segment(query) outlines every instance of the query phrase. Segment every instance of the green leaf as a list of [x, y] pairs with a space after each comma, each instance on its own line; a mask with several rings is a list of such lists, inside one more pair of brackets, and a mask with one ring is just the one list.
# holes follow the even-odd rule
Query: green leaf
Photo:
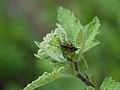
[[70, 38], [70, 41], [75, 41], [77, 36], [78, 31], [79, 33], [80, 28], [82, 28], [83, 27], [79, 21], [79, 20], [75, 18], [74, 13], [69, 10], [66, 9], [62, 7], [61, 6], [58, 10], [58, 19], [59, 23], [63, 28], [67, 34], [69, 40]]
[[79, 61], [79, 69], [81, 73], [85, 73], [87, 71], [88, 67], [86, 60], [85, 61], [84, 57], [81, 57]]
[[50, 49], [46, 48], [48, 49], [44, 49], [46, 54], [50, 57], [54, 59], [53, 60], [57, 61], [58, 62], [65, 62], [66, 60], [63, 55], [62, 52], [57, 52], [58, 50], [57, 51], [58, 47], [57, 49], [56, 47], [56, 52], [55, 52]]
[[91, 22], [87, 25], [85, 26], [84, 35], [85, 40], [85, 44], [83, 52], [85, 52], [92, 48], [93, 47], [99, 44], [100, 42], [95, 39], [95, 36], [100, 32], [99, 29], [100, 23], [98, 18], [96, 17], [95, 17], [92, 22]]
[[88, 90], [95, 90], [93, 87], [89, 86], [85, 89]]
[[[40, 43], [36, 41], [35, 43], [39, 48], [38, 52], [35, 56], [41, 59], [45, 59], [50, 60], [53, 66], [54, 70], [52, 73], [46, 73], [41, 76], [30, 84], [23, 90], [32, 90], [49, 82], [61, 76], [61, 75], [68, 76], [76, 76], [78, 73], [79, 72], [82, 74], [87, 76], [86, 73], [88, 67], [87, 64], [86, 60], [82, 57], [82, 53], [85, 52], [91, 48], [99, 43], [95, 38], [95, 36], [99, 33], [99, 29], [98, 31], [100, 25], [99, 21], [97, 17], [94, 18], [92, 22], [85, 26], [82, 26], [78, 19], [74, 16], [74, 13], [68, 10], [61, 7], [58, 10], [58, 19], [57, 28], [53, 31], [50, 32], [52, 33], [49, 33], [44, 37], [42, 42]], [[71, 47], [61, 47], [61, 43], [65, 43], [71, 45], [73, 44], [73, 48], [74, 46], [79, 50], [75, 51], [70, 51], [66, 49]], [[63, 67], [64, 67], [64, 74], [61, 69], [58, 68]], [[88, 86], [88, 90], [92, 90], [92, 88]], [[79, 71], [75, 69], [78, 68], [79, 67]], [[76, 66], [75, 66], [75, 64], [78, 65], [80, 66]], [[70, 57], [70, 61], [69, 59]], [[62, 71], [62, 75], [61, 73]]]
[[115, 80], [112, 80], [112, 77], [106, 77], [102, 83], [101, 87], [100, 85], [100, 90], [120, 90], [120, 82], [116, 82]]
[[79, 29], [81, 30], [77, 33], [76, 44], [76, 46], [80, 48], [81, 52], [84, 46], [84, 36], [83, 29]]
[[63, 38], [67, 38], [67, 36], [65, 32], [62, 27], [58, 24], [57, 23], [58, 29], [57, 27], [53, 33], [53, 31], [50, 33], [49, 33], [44, 37], [42, 42], [40, 43], [37, 41], [35, 41], [35, 43], [39, 48], [38, 53], [33, 55], [35, 55], [35, 56], [41, 59], [46, 59], [55, 61], [60, 62], [65, 62], [66, 60], [64, 57], [62, 52], [61, 49], [60, 45], [62, 41], [63, 42], [64, 41]]
[[64, 67], [59, 68], [58, 70], [54, 71], [51, 73], [49, 73], [45, 72], [44, 74], [34, 81], [26, 86], [23, 90], [33, 90], [41, 86], [54, 80], [62, 76], [62, 75], [64, 71]]

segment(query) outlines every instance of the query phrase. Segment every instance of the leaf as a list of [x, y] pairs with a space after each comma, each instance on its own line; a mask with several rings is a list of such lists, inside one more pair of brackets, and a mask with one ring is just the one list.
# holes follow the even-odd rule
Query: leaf
[[57, 52], [60, 51], [56, 49], [58, 48], [55, 49], [58, 51], [55, 52], [50, 49], [46, 48], [48, 49], [44, 49], [46, 54], [50, 57], [53, 58], [54, 61], [61, 62], [65, 62], [66, 60], [61, 52]]
[[95, 90], [93, 87], [89, 86], [84, 90]]
[[80, 48], [80, 50], [76, 53], [81, 53], [83, 48], [84, 48], [84, 38], [83, 29], [79, 29], [81, 30], [77, 33], [76, 43], [76, 47]]
[[81, 57], [79, 61], [79, 69], [81, 73], [85, 73], [88, 68], [88, 66], [86, 60], [85, 61], [84, 57]]
[[75, 18], [74, 13], [69, 10], [66, 9], [62, 7], [61, 6], [58, 10], [58, 21], [59, 23], [65, 31], [67, 34], [69, 40], [70, 38], [70, 41], [75, 41], [77, 36], [78, 31], [79, 33], [80, 28], [82, 28], [83, 27], [79, 21], [79, 20]]
[[100, 24], [99, 19], [96, 17], [95, 17], [92, 22], [91, 22], [87, 25], [86, 26], [84, 32], [85, 44], [83, 53], [84, 52], [85, 52], [92, 48], [93, 47], [99, 44], [99, 41], [96, 40], [95, 37], [99, 32], [99, 28]]
[[112, 77], [106, 77], [102, 83], [101, 87], [100, 85], [100, 90], [120, 90], [120, 82], [116, 82], [115, 80], [112, 80]]
[[37, 47], [41, 48], [40, 47], [40, 42], [36, 41], [33, 42], [37, 45]]
[[42, 60], [46, 59], [49, 59], [50, 61], [50, 57], [47, 55], [46, 54], [42, 49], [39, 49], [36, 55], [35, 53], [34, 56], [35, 56], [40, 59], [44, 59]]
[[34, 81], [26, 86], [23, 90], [33, 90], [41, 86], [54, 80], [62, 76], [63, 70], [64, 72], [64, 67], [60, 67], [58, 70], [54, 71], [51, 73], [49, 73], [45, 72], [44, 74]]
[[55, 33], [59, 34], [60, 42], [61, 43], [65, 43], [65, 41], [68, 41], [67, 35], [65, 31], [61, 26], [60, 24], [56, 24], [58, 28], [55, 29]]
[[35, 41], [35, 43], [39, 48], [38, 53], [37, 54], [33, 54], [38, 58], [43, 59], [46, 59], [59, 62], [64, 62], [67, 60], [65, 59], [60, 47], [61, 42], [65, 41], [63, 39], [65, 38], [66, 40], [67, 36], [66, 33], [63, 29], [58, 23], [57, 26], [57, 27], [53, 33], [53, 31], [50, 33], [49, 33], [44, 37], [42, 42], [40, 43], [37, 41]]

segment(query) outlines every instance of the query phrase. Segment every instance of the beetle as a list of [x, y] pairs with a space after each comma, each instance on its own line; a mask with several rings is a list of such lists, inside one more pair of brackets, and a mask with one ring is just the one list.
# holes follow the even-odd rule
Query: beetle
[[66, 50], [72, 51], [70, 52], [76, 51], [79, 49], [71, 45], [67, 44], [60, 44], [61, 48], [64, 48]]

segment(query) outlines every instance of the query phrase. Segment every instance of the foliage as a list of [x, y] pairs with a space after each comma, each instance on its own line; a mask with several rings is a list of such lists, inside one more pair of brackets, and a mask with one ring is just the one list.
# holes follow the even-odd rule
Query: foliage
[[112, 77], [106, 77], [104, 81], [103, 81], [101, 86], [100, 89], [101, 90], [119, 90], [120, 88], [120, 82], [116, 82], [115, 80], [112, 80]]
[[[86, 84], [93, 86], [88, 79], [88, 81], [86, 81], [87, 79], [84, 74], [86, 73], [87, 68], [87, 64], [82, 54], [92, 48], [93, 46], [98, 45], [98, 40], [96, 43], [95, 38], [95, 36], [99, 33], [98, 29], [100, 25], [99, 20], [97, 17], [94, 18], [92, 22], [91, 22], [85, 26], [81, 25], [79, 21], [75, 18], [74, 14], [69, 10], [65, 9], [62, 7], [61, 6], [58, 10], [58, 21], [59, 21], [55, 30], [48, 34], [44, 37], [42, 42], [40, 43], [36, 41], [36, 44], [39, 48], [38, 52], [35, 56], [41, 59], [45, 59], [50, 60], [52, 64], [54, 64], [53, 68], [58, 71], [53, 71], [52, 73], [48, 75], [44, 74], [41, 77], [34, 81], [25, 88], [25, 90], [32, 90], [49, 82], [52, 80], [54, 80], [54, 78], [62, 75], [65, 76], [72, 76], [77, 77], [84, 81]], [[63, 44], [67, 44], [71, 46], [72, 44], [75, 45], [71, 47], [77, 47], [77, 51], [71, 51], [66, 49], [66, 50], [59, 45]], [[59, 72], [62, 70], [58, 70], [62, 67], [64, 67], [63, 72]], [[58, 76], [55, 76], [57, 75], [53, 72], [59, 73]], [[83, 68], [83, 70], [82, 71], [79, 69]], [[82, 66], [78, 66], [81, 64], [82, 62]], [[82, 42], [79, 42], [79, 38], [80, 40]], [[83, 73], [83, 77], [82, 74], [79, 73]], [[89, 84], [87, 83], [85, 82], [89, 82]], [[82, 43], [84, 44], [81, 44]], [[56, 77], [53, 77], [54, 76]]]
[[61, 73], [63, 72], [63, 68], [65, 67], [62, 67], [60, 68], [56, 71], [54, 71], [51, 73], [44, 72], [44, 74], [38, 78], [38, 79], [34, 81], [30, 84], [28, 84], [28, 86], [22, 90], [32, 90], [39, 87], [40, 86], [44, 85], [45, 84], [58, 78], [59, 77], [61, 77]]
[[[51, 68], [50, 64], [48, 64], [49, 60], [33, 60], [35, 59], [33, 53], [35, 53], [37, 49], [35, 45], [33, 43], [34, 40], [38, 40], [41, 41], [43, 36], [48, 32], [55, 27], [56, 17], [56, 11], [57, 7], [61, 5], [74, 11], [76, 15], [81, 21], [80, 23], [84, 25], [88, 23], [94, 16], [98, 16], [102, 24], [100, 28], [101, 34], [99, 34], [97, 38], [100, 40], [101, 44], [97, 46], [88, 52], [83, 54], [85, 58], [87, 59], [83, 61], [87, 61], [91, 72], [95, 77], [92, 76], [93, 80], [95, 78], [96, 83], [97, 87], [101, 85], [100, 84], [106, 76], [112, 76], [115, 80], [120, 81], [119, 62], [120, 64], [120, 34], [119, 36], [120, 30], [120, 14], [119, 9], [120, 5], [119, 0], [63, 0], [58, 0], [60, 1], [52, 0], [32, 0], [28, 2], [27, 0], [0, 0], [0, 90], [21, 90], [21, 88], [25, 87], [25, 85], [39, 76], [45, 71], [50, 72]], [[50, 90], [48, 89], [55, 90], [84, 90], [85, 85], [77, 79], [71, 78], [62, 78], [50, 83], [45, 86], [41, 87], [36, 90]], [[82, 60], [80, 64], [83, 68], [84, 69], [80, 68], [84, 71], [87, 67], [86, 68], [82, 66]], [[78, 43], [80, 40], [80, 43], [82, 39], [78, 39]], [[79, 45], [75, 45], [75, 46], [79, 47]], [[69, 84], [69, 87], [65, 84]], [[35, 38], [36, 39], [31, 39], [31, 38]]]

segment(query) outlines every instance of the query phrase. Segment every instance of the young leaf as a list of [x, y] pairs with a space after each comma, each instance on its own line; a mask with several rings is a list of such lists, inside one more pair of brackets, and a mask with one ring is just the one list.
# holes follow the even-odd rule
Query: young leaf
[[115, 80], [112, 80], [112, 77], [108, 77], [106, 78], [105, 78], [104, 82], [103, 80], [101, 87], [100, 85], [100, 90], [120, 90], [120, 82], [116, 82]]
[[44, 74], [34, 81], [26, 86], [23, 90], [33, 90], [41, 86], [54, 80], [62, 76], [63, 70], [64, 72], [64, 67], [59, 68], [58, 70], [54, 71], [51, 73], [49, 73], [45, 72]]
[[[45, 49], [45, 52], [48, 56], [51, 57], [54, 61], [57, 61], [57, 62], [65, 62], [66, 60], [61, 52], [58, 52], [57, 51], [55, 52], [47, 48], [47, 49]], [[56, 49], [57, 50], [57, 48]], [[59, 51], [59, 50], [58, 51]]]
[[57, 23], [58, 29], [57, 27], [53, 33], [53, 31], [45, 36], [43, 39], [43, 40], [45, 40], [40, 43], [37, 41], [35, 41], [35, 43], [39, 48], [38, 53], [34, 55], [37, 57], [41, 59], [47, 59], [59, 62], [64, 62], [67, 60], [65, 59], [60, 47], [61, 42], [63, 42], [63, 38], [65, 38], [66, 40], [67, 36], [65, 32], [62, 27], [58, 24]]
[[79, 33], [80, 28], [82, 28], [83, 27], [79, 21], [79, 20], [75, 18], [74, 13], [69, 10], [68, 10], [64, 8], [60, 7], [58, 10], [58, 19], [59, 23], [63, 28], [67, 34], [69, 40], [70, 38], [70, 41], [75, 41], [77, 36], [78, 31]]
[[81, 53], [84, 46], [84, 38], [83, 29], [79, 29], [81, 30], [77, 33], [76, 44], [76, 46], [80, 48], [80, 51]]
[[85, 44], [83, 52], [85, 52], [92, 48], [93, 47], [99, 44], [99, 41], [96, 40], [95, 37], [99, 32], [99, 28], [100, 24], [99, 19], [96, 17], [95, 17], [92, 22], [91, 22], [87, 25], [86, 26], [84, 32]]

